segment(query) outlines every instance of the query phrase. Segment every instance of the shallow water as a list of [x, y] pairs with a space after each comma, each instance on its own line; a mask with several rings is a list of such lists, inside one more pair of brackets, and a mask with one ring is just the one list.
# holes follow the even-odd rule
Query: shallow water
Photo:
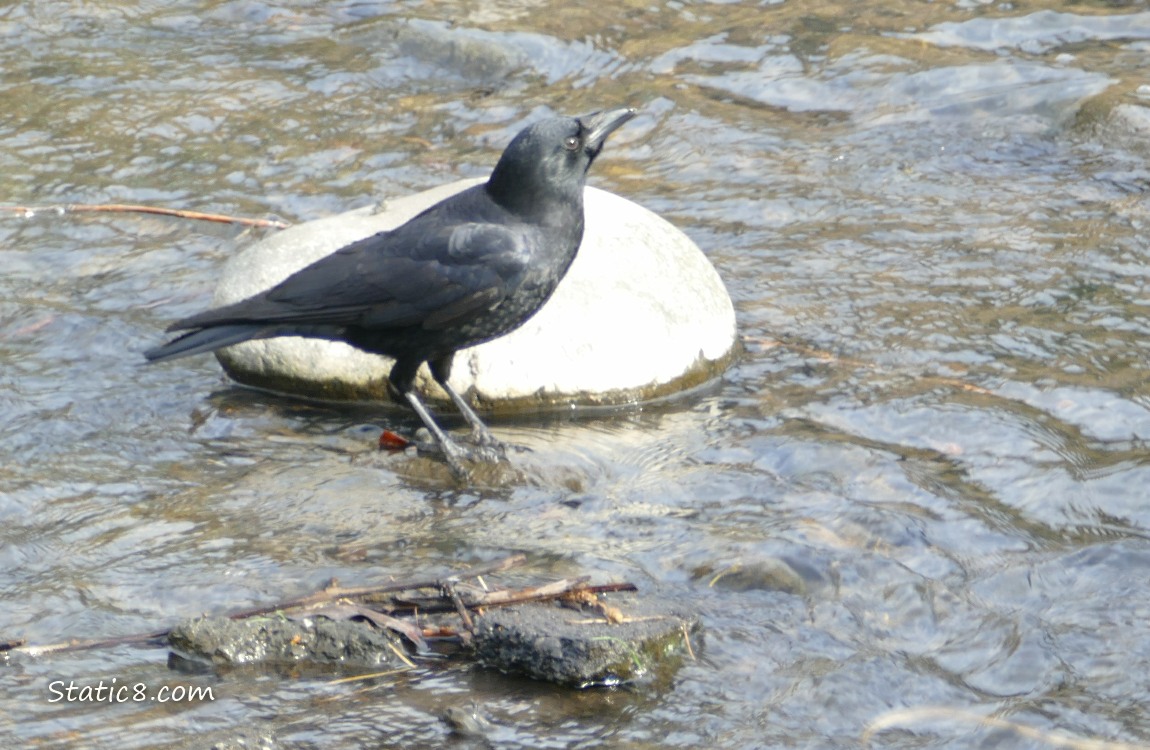
[[[497, 747], [1050, 747], [1048, 740], [971, 720], [970, 714], [1085, 738], [1150, 744], [1150, 502], [1147, 251], [1150, 107], [1150, 13], [1145, 4], [757, 3], [575, 5], [550, 2], [92, 3], [58, 0], [0, 8], [0, 201], [7, 205], [128, 202], [303, 221], [487, 171], [510, 135], [534, 117], [631, 102], [643, 115], [613, 137], [591, 180], [663, 214], [693, 238], [714, 262], [735, 300], [747, 352], [720, 382], [668, 403], [598, 414], [496, 420], [497, 434], [531, 450], [463, 489], [434, 461], [370, 450], [379, 426], [410, 430], [414, 420], [398, 409], [317, 406], [231, 387], [208, 356], [145, 369], [140, 351], [160, 341], [165, 323], [204, 307], [227, 256], [267, 231], [130, 215], [0, 215], [0, 636], [37, 643], [156, 630], [188, 615], [265, 604], [339, 580], [356, 583], [527, 552], [524, 580], [587, 572], [696, 605], [705, 618], [705, 648], [667, 687], [576, 692], [461, 668], [425, 669], [366, 684], [329, 682], [340, 674], [177, 671], [162, 649], [128, 647], [9, 660], [0, 667], [0, 733], [17, 746], [200, 746], [253, 733], [288, 747], [434, 746]], [[115, 680], [123, 684], [212, 686], [214, 701], [112, 704], [51, 701], [53, 680]], [[473, 704], [495, 724], [487, 740], [449, 738], [443, 711]]]

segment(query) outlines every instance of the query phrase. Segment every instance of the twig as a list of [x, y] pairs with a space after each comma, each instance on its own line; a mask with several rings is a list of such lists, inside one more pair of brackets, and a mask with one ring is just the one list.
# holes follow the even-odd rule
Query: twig
[[479, 597], [469, 605], [473, 608], [507, 606], [507, 605], [557, 597], [575, 589], [586, 582], [587, 576], [574, 579], [564, 579], [540, 586], [527, 588], [517, 591], [497, 591], [489, 592]]
[[[228, 614], [228, 619], [239, 620], [286, 610], [308, 607], [331, 602], [338, 599], [424, 588], [432, 589], [441, 588], [443, 580], [454, 580], [497, 572], [522, 564], [526, 559], [525, 555], [519, 554], [465, 571], [459, 571], [446, 578], [391, 583], [381, 585], [345, 588], [335, 584], [308, 595], [270, 605]], [[145, 643], [165, 639], [170, 634], [169, 630], [98, 639], [76, 640], [41, 646], [24, 645], [23, 641], [15, 639], [0, 643], [0, 652], [19, 653], [35, 656], [52, 653], [110, 647], [121, 645]]]
[[650, 616], [630, 617], [619, 617], [614, 619], [604, 616], [592, 618], [587, 618], [575, 620], [566, 620], [567, 624], [582, 625], [623, 624], [641, 622], [660, 621], [670, 619], [679, 619], [670, 615], [648, 615]]
[[455, 573], [445, 578], [411, 581], [359, 587], [344, 587], [333, 585], [308, 595], [226, 615], [231, 619], [235, 620], [268, 614], [282, 610], [308, 607], [344, 598], [351, 599], [418, 589], [440, 589], [444, 580], [458, 581], [465, 578], [499, 572], [524, 563], [526, 559], [525, 555], [519, 554], [486, 565]]
[[378, 628], [382, 629], [386, 628], [399, 633], [405, 637], [415, 646], [417, 653], [426, 654], [430, 652], [427, 642], [424, 640], [421, 628], [411, 622], [407, 622], [373, 610], [364, 606], [357, 606], [356, 610], [358, 615], [366, 619]]
[[681, 629], [687, 653], [692, 661], [697, 661], [697, 658], [692, 647], [690, 639], [690, 635], [687, 624], [681, 624]]
[[580, 591], [592, 594], [620, 592], [634, 592], [638, 590], [634, 583], [627, 582], [612, 583], [584, 586], [579, 588]]
[[[577, 579], [565, 579], [542, 586], [515, 590], [501, 590], [486, 592], [465, 603], [469, 610], [500, 607], [561, 597], [573, 593], [595, 594], [626, 591], [633, 592], [638, 589], [633, 583], [625, 582], [594, 585], [586, 585], [584, 577]], [[435, 614], [451, 611], [457, 607], [452, 603], [444, 603], [441, 598], [403, 599], [404, 608], [416, 609], [427, 614]]]
[[471, 610], [486, 607], [497, 607], [555, 598], [574, 592], [593, 594], [625, 591], [632, 592], [638, 589], [633, 583], [623, 582], [594, 585], [586, 585], [587, 575], [573, 579], [566, 579], [539, 586], [513, 591], [504, 590], [488, 592], [468, 605]]
[[19, 653], [34, 656], [38, 656], [60, 652], [86, 650], [144, 643], [166, 639], [170, 631], [165, 630], [149, 633], [144, 633], [108, 638], [76, 640], [42, 646], [26, 645], [15, 646], [5, 650], [11, 653]]
[[54, 212], [61, 215], [67, 213], [144, 213], [171, 216], [181, 218], [268, 228], [287, 228], [291, 223], [278, 220], [245, 218], [197, 211], [165, 208], [132, 204], [63, 204], [44, 206], [0, 206], [0, 211], [16, 213], [29, 218], [39, 212]]
[[425, 654], [430, 651], [421, 630], [415, 623], [398, 619], [360, 604], [339, 602], [315, 609], [309, 609], [306, 614], [300, 612], [288, 618], [296, 620], [318, 616], [339, 621], [357, 618], [365, 619], [380, 630], [390, 630], [407, 638], [419, 654]]
[[467, 610], [467, 608], [461, 598], [452, 581], [446, 580], [442, 584], [442, 589], [445, 595], [448, 596], [459, 614], [465, 628], [470, 633], [474, 633], [474, 624]]
[[391, 641], [387, 641], [387, 646], [402, 662], [410, 668], [415, 668], [416, 665], [408, 658], [406, 654]]
[[403, 668], [365, 674], [355, 675], [334, 679], [324, 683], [329, 686], [381, 678], [393, 676], [410, 671], [411, 667], [405, 667]]
[[[564, 579], [543, 585], [516, 590], [487, 591], [466, 602], [455, 587], [460, 580], [495, 573], [522, 564], [526, 559], [524, 555], [515, 555], [473, 569], [452, 573], [446, 577], [357, 587], [343, 587], [335, 582], [311, 594], [225, 615], [231, 620], [240, 620], [278, 612], [312, 609], [338, 601], [420, 589], [438, 589], [450, 601], [435, 600], [421, 603], [418, 608], [425, 612], [458, 611], [466, 630], [455, 635], [465, 640], [475, 630], [470, 611], [552, 599], [576, 592], [592, 594], [636, 590], [635, 584], [625, 582], [588, 586], [586, 577]], [[75, 640], [41, 646], [30, 646], [19, 640], [0, 641], [0, 652], [19, 653], [35, 656], [59, 652], [91, 649], [166, 640], [171, 630], [164, 630], [102, 639]], [[402, 633], [422, 652], [429, 650], [420, 630], [415, 626], [359, 604], [353, 604], [342, 615], [353, 614], [370, 620], [378, 627], [387, 627]]]

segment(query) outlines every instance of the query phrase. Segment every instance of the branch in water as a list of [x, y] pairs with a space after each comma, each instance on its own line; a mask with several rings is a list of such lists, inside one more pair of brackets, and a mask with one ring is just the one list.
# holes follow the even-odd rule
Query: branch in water
[[64, 204], [37, 207], [29, 206], [0, 206], [0, 211], [15, 213], [27, 218], [32, 217], [41, 212], [54, 212], [58, 214], [73, 213], [144, 213], [223, 223], [229, 223], [262, 228], [287, 228], [291, 223], [272, 219], [254, 219], [194, 211], [130, 204]]

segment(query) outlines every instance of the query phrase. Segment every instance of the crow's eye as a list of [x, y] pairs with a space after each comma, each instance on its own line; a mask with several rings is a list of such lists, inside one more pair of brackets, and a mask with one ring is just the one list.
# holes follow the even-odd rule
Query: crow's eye
[[580, 141], [578, 137], [574, 136], [568, 136], [564, 141], [564, 147], [570, 151], [574, 151], [578, 149], [580, 145]]

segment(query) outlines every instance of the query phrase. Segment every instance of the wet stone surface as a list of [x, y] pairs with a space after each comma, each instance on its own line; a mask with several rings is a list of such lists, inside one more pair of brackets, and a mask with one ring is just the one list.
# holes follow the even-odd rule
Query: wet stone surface
[[698, 638], [699, 618], [683, 609], [647, 599], [628, 599], [616, 603], [621, 621], [609, 622], [603, 615], [555, 605], [527, 605], [490, 610], [475, 619], [474, 649], [479, 662], [487, 667], [540, 680], [579, 687], [661, 680], [665, 682], [694, 650], [687, 638]]
[[186, 658], [204, 660], [216, 666], [234, 666], [255, 665], [278, 666], [303, 662], [352, 667], [404, 666], [396, 650], [403, 648], [403, 644], [391, 634], [361, 622], [332, 620], [324, 616], [290, 618], [272, 616], [235, 620], [219, 617], [203, 617], [185, 621], [172, 628], [168, 638], [172, 648]]

